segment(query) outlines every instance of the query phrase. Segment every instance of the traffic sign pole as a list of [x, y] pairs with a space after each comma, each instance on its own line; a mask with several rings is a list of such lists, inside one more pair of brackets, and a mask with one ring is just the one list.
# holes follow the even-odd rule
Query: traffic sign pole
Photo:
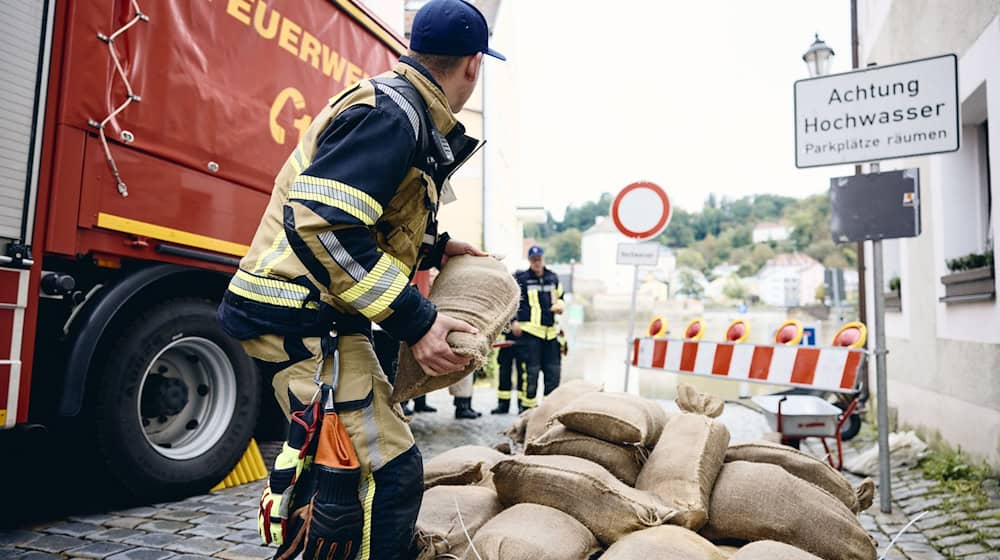
[[[617, 229], [628, 238], [639, 240], [646, 240], [654, 238], [662, 232], [668, 224], [672, 214], [669, 199], [665, 191], [656, 184], [649, 182], [636, 182], [627, 186], [616, 196], [611, 209], [611, 217]], [[658, 259], [658, 246], [630, 244], [619, 244], [617, 264], [628, 264], [633, 266], [632, 292], [629, 316], [628, 338], [626, 342], [626, 352], [624, 382], [624, 391], [629, 393], [629, 381], [632, 351], [634, 338], [635, 314], [638, 286], [639, 266], [644, 265], [656, 266]]]

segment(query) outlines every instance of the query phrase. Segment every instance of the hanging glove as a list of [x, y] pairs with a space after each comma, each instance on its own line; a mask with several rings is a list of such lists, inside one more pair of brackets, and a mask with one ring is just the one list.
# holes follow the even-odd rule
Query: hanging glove
[[355, 557], [361, 543], [363, 523], [363, 512], [358, 495], [361, 473], [359, 460], [346, 429], [335, 411], [327, 409], [324, 414], [313, 469], [317, 489], [310, 505], [310, 518], [306, 536], [305, 550], [303, 556], [307, 560], [349, 560]]

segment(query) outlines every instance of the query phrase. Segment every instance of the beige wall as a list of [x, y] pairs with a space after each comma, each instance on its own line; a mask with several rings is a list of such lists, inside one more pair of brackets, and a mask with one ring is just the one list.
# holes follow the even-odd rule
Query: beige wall
[[[887, 312], [886, 323], [890, 404], [898, 410], [900, 422], [934, 431], [950, 443], [1000, 466], [1000, 305], [995, 301], [959, 304], [940, 303], [944, 290], [939, 278], [947, 273], [944, 261], [982, 246], [982, 240], [957, 238], [968, 224], [978, 219], [977, 203], [968, 199], [966, 190], [975, 190], [980, 177], [976, 165], [977, 142], [969, 133], [992, 111], [995, 123], [1000, 115], [1000, 68], [997, 63], [1000, 46], [1000, 0], [962, 0], [951, 2], [928, 0], [860, 1], [859, 19], [863, 66], [870, 62], [888, 64], [949, 53], [959, 55], [959, 100], [962, 105], [964, 134], [962, 148], [958, 153], [883, 162], [882, 171], [915, 167], [920, 169], [922, 235], [890, 243], [886, 255], [886, 279], [898, 273], [902, 283], [902, 312]], [[993, 126], [990, 141], [992, 186], [996, 187], [1000, 171], [1000, 127]], [[998, 252], [1000, 208], [1000, 189], [993, 188], [993, 247]], [[979, 90], [985, 83], [988, 98], [980, 108]]]
[[[440, 225], [443, 231], [447, 231], [453, 238], [460, 239], [481, 247], [483, 243], [483, 155], [481, 149], [453, 175], [451, 182], [457, 201], [442, 206], [439, 212]], [[458, 117], [465, 127], [468, 135], [478, 139], [483, 139], [482, 89], [481, 84], [476, 89], [472, 97]]]

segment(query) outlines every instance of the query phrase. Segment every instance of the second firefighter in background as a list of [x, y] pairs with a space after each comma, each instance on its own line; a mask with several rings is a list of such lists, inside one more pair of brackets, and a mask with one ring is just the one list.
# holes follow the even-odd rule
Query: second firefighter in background
[[[545, 267], [543, 247], [534, 244], [528, 251], [529, 269], [515, 273], [515, 278], [521, 289], [521, 302], [515, 319], [511, 324], [510, 331], [516, 341], [513, 348], [518, 370], [519, 411], [537, 406], [537, 393], [539, 374], [544, 376], [544, 394], [548, 395], [559, 386], [561, 373], [561, 358], [564, 348], [556, 318], [564, 309], [562, 285], [557, 274]], [[506, 408], [502, 398], [498, 408]], [[501, 383], [506, 372], [501, 371]]]

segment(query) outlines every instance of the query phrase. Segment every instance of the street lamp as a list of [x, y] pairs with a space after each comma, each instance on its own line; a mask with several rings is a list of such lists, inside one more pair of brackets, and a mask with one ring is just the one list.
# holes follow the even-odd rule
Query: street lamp
[[814, 42], [810, 47], [802, 56], [807, 65], [810, 77], [815, 77], [829, 74], [833, 57], [835, 53], [816, 33]]

